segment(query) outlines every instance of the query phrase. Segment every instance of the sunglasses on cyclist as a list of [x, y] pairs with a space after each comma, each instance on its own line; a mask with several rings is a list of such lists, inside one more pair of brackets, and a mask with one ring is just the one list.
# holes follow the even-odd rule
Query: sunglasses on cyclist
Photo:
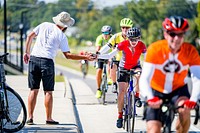
[[131, 27], [120, 27], [123, 29], [129, 29]]
[[136, 37], [138, 38], [130, 38], [128, 39], [132, 42], [136, 42], [141, 39], [140, 38], [140, 37]]
[[167, 32], [169, 36], [170, 35], [173, 39], [175, 36], [182, 37], [183, 37], [185, 33], [184, 32], [182, 33], [177, 33], [171, 32]]

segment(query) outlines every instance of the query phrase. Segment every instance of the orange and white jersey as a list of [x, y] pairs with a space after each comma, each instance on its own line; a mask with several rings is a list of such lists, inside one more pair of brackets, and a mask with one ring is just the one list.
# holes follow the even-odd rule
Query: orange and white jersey
[[[191, 72], [196, 73], [193, 77], [197, 77], [199, 84], [200, 82], [200, 57], [198, 53], [198, 52], [194, 46], [188, 43], [183, 43], [179, 52], [175, 54], [171, 53], [166, 40], [160, 40], [150, 45], [147, 50], [146, 57], [144, 61], [142, 74], [140, 80], [140, 89], [144, 92], [149, 94], [145, 94], [149, 99], [154, 97], [153, 96], [151, 89], [152, 88], [162, 93], [168, 94], [177, 89], [181, 87], [187, 83], [187, 79], [188, 69], [190, 68]], [[200, 92], [199, 86], [197, 90], [199, 90]], [[195, 96], [195, 100], [197, 96]]]

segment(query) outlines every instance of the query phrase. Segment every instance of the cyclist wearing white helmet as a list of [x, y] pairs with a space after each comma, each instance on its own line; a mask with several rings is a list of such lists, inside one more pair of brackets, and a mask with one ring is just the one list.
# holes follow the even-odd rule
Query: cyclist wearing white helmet
[[[128, 39], [126, 35], [129, 28], [131, 28], [133, 25], [133, 21], [129, 18], [123, 18], [120, 22], [121, 32], [119, 32], [113, 35], [107, 44], [108, 45], [105, 45], [100, 51], [99, 50], [100, 54], [104, 54], [105, 53], [110, 49], [116, 47], [117, 44], [123, 41]], [[120, 50], [113, 59], [112, 58], [113, 62], [111, 68], [110, 74], [113, 84], [113, 88], [112, 92], [115, 93], [117, 93], [117, 76], [116, 72], [119, 64], [119, 62], [122, 56], [122, 52]]]
[[[101, 29], [102, 34], [97, 37], [96, 40], [96, 44], [95, 42], [96, 48], [96, 52], [98, 52], [101, 48], [103, 46], [107, 43], [108, 43], [108, 41], [111, 37], [112, 30], [111, 26], [108, 25], [104, 25]], [[96, 74], [97, 90], [96, 94], [96, 98], [101, 98], [101, 91], [100, 86], [102, 78], [102, 72], [104, 60], [103, 59], [99, 59], [97, 62], [96, 67], [97, 69]], [[109, 73], [109, 70], [108, 71]]]
[[[114, 50], [108, 54], [102, 54], [98, 55], [98, 59], [109, 59], [116, 55], [118, 52], [119, 51], [123, 52], [122, 57], [119, 63], [119, 76], [117, 79], [117, 80], [119, 83], [119, 92], [117, 101], [118, 105], [118, 115], [117, 124], [116, 124], [118, 128], [122, 128], [123, 124], [122, 125], [123, 121], [122, 117], [123, 113], [122, 114], [124, 103], [124, 96], [127, 91], [127, 90], [129, 83], [130, 78], [129, 80], [130, 75], [125, 71], [130, 71], [128, 70], [133, 69], [136, 71], [141, 71], [141, 67], [139, 59], [141, 54], [146, 52], [146, 47], [144, 43], [140, 40], [141, 36], [141, 33], [139, 28], [133, 27], [128, 30], [127, 33], [128, 40], [125, 40], [118, 44]], [[137, 84], [136, 91], [137, 92], [139, 92], [139, 89]], [[139, 79], [139, 76], [141, 75], [136, 75], [137, 79]], [[137, 100], [139, 103], [139, 98], [137, 95], [138, 100]], [[138, 106], [142, 106], [140, 105], [138, 104]]]

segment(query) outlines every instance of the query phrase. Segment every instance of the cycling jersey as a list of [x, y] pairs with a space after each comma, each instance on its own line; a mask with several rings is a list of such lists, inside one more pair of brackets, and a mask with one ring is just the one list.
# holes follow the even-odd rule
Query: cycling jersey
[[131, 51], [129, 47], [130, 43], [129, 40], [126, 40], [118, 44], [116, 48], [111, 52], [108, 54], [102, 54], [98, 55], [98, 59], [109, 59], [115, 56], [118, 52], [118, 51], [122, 51], [123, 55], [122, 53], [122, 58], [121, 58], [119, 66], [128, 70], [129, 70], [135, 66], [138, 65], [139, 60], [141, 53], [145, 53], [146, 51], [146, 47], [143, 42], [139, 41], [136, 43], [138, 43], [134, 48], [134, 52]]
[[132, 68], [137, 65], [140, 57], [141, 53], [145, 53], [146, 52], [146, 48], [145, 44], [141, 41], [138, 41], [138, 43], [134, 48], [134, 52], [135, 50], [134, 54], [130, 49], [129, 47], [130, 43], [129, 40], [126, 40], [122, 42], [117, 45], [118, 50], [122, 51], [122, 58], [121, 58], [119, 66], [124, 68], [128, 70]]
[[[106, 38], [105, 40], [102, 34], [100, 35], [96, 38], [95, 46], [97, 46], [95, 47], [100, 46], [101, 47], [108, 43], [108, 41], [111, 37], [113, 35], [109, 35], [111, 36], [106, 40]], [[109, 52], [108, 50], [107, 54]]]
[[[116, 45], [125, 40], [128, 40], [128, 38], [123, 38], [122, 36], [122, 32], [121, 32], [114, 34], [109, 40], [109, 44], [113, 45], [112, 46], [112, 47], [116, 47]], [[120, 61], [120, 60], [122, 56], [122, 52], [120, 50], [116, 56], [116, 60], [119, 61]]]
[[148, 47], [146, 57], [144, 62], [142, 75], [140, 79], [141, 85], [140, 87], [143, 92], [147, 94], [148, 99], [153, 98], [153, 95], [150, 90], [152, 88], [157, 91], [163, 93], [168, 94], [177, 89], [183, 86], [187, 83], [187, 80], [186, 75], [187, 77], [189, 67], [191, 68], [190, 69], [193, 73], [194, 79], [196, 83], [193, 84], [193, 89], [196, 89], [196, 93], [198, 93], [191, 96], [194, 101], [196, 101], [197, 95], [199, 93], [200, 71], [200, 57], [197, 50], [196, 51], [195, 47], [188, 43], [183, 43], [178, 53], [174, 54], [171, 53], [168, 44], [166, 40], [161, 40], [152, 44]]

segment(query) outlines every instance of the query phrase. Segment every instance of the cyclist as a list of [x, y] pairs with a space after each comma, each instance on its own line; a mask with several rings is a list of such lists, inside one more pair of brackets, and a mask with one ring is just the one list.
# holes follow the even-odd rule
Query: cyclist
[[[104, 25], [101, 29], [102, 34], [97, 37], [96, 40], [96, 44], [95, 42], [96, 48], [96, 53], [98, 53], [98, 52], [101, 48], [101, 47], [105, 45], [111, 37], [112, 30], [111, 26], [107, 25]], [[102, 78], [102, 72], [104, 60], [102, 59], [98, 59], [96, 68], [97, 68], [96, 74], [97, 90], [96, 94], [96, 98], [101, 98], [102, 93], [100, 87], [101, 82]]]
[[[82, 72], [82, 66], [85, 62], [86, 66], [86, 75], [88, 72], [89, 63], [88, 60], [80, 60], [80, 69]], [[86, 51], [80, 51], [79, 55], [87, 55], [89, 53]]]
[[[111, 47], [115, 48], [117, 44], [123, 41], [128, 39], [126, 35], [127, 32], [129, 28], [131, 28], [133, 25], [133, 21], [129, 18], [123, 18], [120, 22], [121, 32], [119, 32], [113, 35], [109, 41], [108, 44], [103, 47], [99, 52], [102, 54], [103, 54], [102, 51], [107, 52]], [[120, 50], [113, 59], [114, 60], [112, 64], [114, 65], [111, 67], [111, 71], [110, 72], [111, 78], [113, 82], [113, 88], [112, 92], [115, 93], [117, 93], [117, 81], [116, 83], [117, 77], [116, 72], [119, 64], [120, 58], [121, 60], [122, 53]]]
[[[163, 28], [164, 40], [160, 40], [152, 44], [148, 47], [146, 57], [143, 65], [143, 69], [139, 83], [140, 87], [141, 94], [147, 97], [148, 106], [146, 115], [147, 125], [147, 132], [153, 133], [157, 132], [161, 132], [162, 123], [159, 115], [160, 110], [160, 106], [164, 99], [170, 99], [175, 105], [179, 106], [183, 105], [185, 107], [178, 109], [179, 116], [177, 120], [176, 127], [177, 132], [182, 132], [187, 133], [190, 126], [190, 109], [193, 109], [195, 107], [198, 97], [200, 93], [200, 57], [195, 47], [188, 43], [184, 42], [185, 33], [189, 28], [188, 20], [180, 16], [172, 16], [165, 19], [162, 24]], [[185, 81], [188, 71], [189, 66], [193, 83], [193, 90], [191, 96], [190, 96], [187, 85], [186, 80]]]
[[[129, 80], [130, 75], [125, 71], [129, 71], [131, 69], [135, 69], [135, 71], [141, 71], [141, 67], [139, 59], [141, 54], [146, 52], [146, 47], [144, 43], [140, 40], [141, 38], [141, 32], [139, 28], [135, 27], [128, 29], [127, 34], [128, 40], [125, 40], [118, 44], [114, 50], [108, 54], [102, 54], [98, 55], [98, 58], [103, 59], [107, 59], [111, 58], [117, 54], [119, 52], [117, 51], [122, 51], [122, 57], [119, 64], [119, 76], [117, 80], [119, 84], [118, 104], [118, 117], [117, 124], [116, 124], [118, 128], [121, 128], [122, 126], [123, 118], [122, 120], [124, 100], [124, 96], [127, 91], [128, 85], [130, 78]], [[139, 89], [138, 84], [137, 82], [136, 92], [139, 92]], [[135, 75], [137, 76], [137, 79], [139, 79], [139, 75]], [[102, 53], [104, 52], [102, 51], [101, 51]]]

